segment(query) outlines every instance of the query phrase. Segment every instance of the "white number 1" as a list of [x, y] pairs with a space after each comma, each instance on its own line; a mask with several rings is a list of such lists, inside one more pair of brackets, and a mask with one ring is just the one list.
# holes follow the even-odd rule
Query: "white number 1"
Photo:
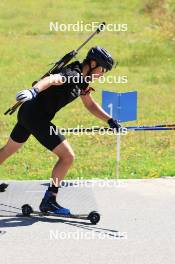
[[109, 104], [108, 105], [109, 110], [110, 108], [110, 115], [113, 116], [113, 104], [111, 103]]

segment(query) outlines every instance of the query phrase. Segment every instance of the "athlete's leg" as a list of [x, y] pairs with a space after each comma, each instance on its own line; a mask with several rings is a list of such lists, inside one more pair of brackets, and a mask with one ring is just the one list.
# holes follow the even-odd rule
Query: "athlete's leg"
[[52, 152], [57, 155], [59, 159], [57, 163], [55, 165], [52, 172], [52, 184], [48, 189], [45, 194], [40, 205], [40, 210], [43, 212], [48, 211], [57, 214], [62, 214], [66, 215], [70, 214], [70, 210], [66, 208], [61, 207], [57, 202], [56, 199], [58, 191], [58, 188], [61, 180], [63, 180], [68, 170], [72, 164], [74, 159], [74, 153], [71, 147], [68, 142], [65, 139], [64, 141], [54, 148]]
[[17, 123], [14, 128], [7, 143], [4, 147], [0, 149], [0, 164], [1, 164], [9, 157], [15, 153], [16, 153], [16, 151], [22, 147], [22, 146], [26, 141], [29, 137], [30, 136], [30, 132], [29, 132], [19, 123]]
[[[55, 154], [56, 154], [59, 159], [57, 163], [55, 165], [53, 169], [52, 174], [53, 181], [55, 186], [58, 187], [60, 182], [64, 178], [74, 159], [74, 153], [71, 147], [65, 138], [57, 129], [53, 123], [46, 121], [42, 122], [36, 127], [32, 130], [32, 133], [39, 142], [44, 146]], [[50, 127], [53, 127], [55, 131], [59, 132], [55, 134], [55, 132], [50, 133]]]
[[52, 172], [52, 177], [54, 185], [57, 187], [59, 186], [61, 180], [63, 180], [68, 171], [72, 164], [74, 160], [75, 156], [73, 151], [67, 140], [65, 140], [55, 148], [53, 149], [53, 153], [57, 155], [59, 159], [57, 163], [55, 165]]
[[56, 126], [51, 123], [46, 121], [41, 123], [36, 127], [32, 130], [32, 133], [40, 143], [55, 154], [56, 154], [59, 159], [57, 163], [56, 163], [54, 167], [51, 175], [53, 179], [52, 184], [48, 189], [45, 194], [41, 202], [40, 206], [40, 210], [44, 212], [47, 211], [58, 214], [66, 214], [66, 215], [70, 213], [70, 210], [66, 208], [61, 207], [57, 202], [56, 200], [56, 196], [58, 192], [58, 188], [61, 180], [64, 178], [74, 159], [74, 154], [72, 149], [69, 144], [65, 139], [64, 135], [62, 135], [58, 130], [58, 134], [52, 133], [50, 133], [50, 127], [54, 127], [54, 131], [56, 131]]
[[16, 153], [17, 150], [21, 148], [24, 143], [20, 143], [13, 141], [10, 137], [7, 143], [4, 147], [0, 149], [0, 164], [1, 164], [9, 157], [15, 153]]

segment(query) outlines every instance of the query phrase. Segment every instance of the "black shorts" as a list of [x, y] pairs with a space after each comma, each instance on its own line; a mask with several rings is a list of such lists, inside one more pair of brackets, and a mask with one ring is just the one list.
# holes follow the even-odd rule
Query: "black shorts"
[[[29, 137], [31, 134], [44, 146], [48, 149], [52, 151], [55, 147], [64, 141], [65, 139], [64, 135], [60, 133], [60, 132], [56, 127], [56, 126], [49, 121], [46, 121], [38, 122], [38, 124], [32, 125], [30, 127], [30, 121], [29, 124], [25, 124], [25, 125], [18, 121], [18, 122], [14, 128], [10, 136], [15, 142], [22, 143], [26, 142]], [[51, 131], [53, 133], [50, 133], [50, 126], [54, 128]]]

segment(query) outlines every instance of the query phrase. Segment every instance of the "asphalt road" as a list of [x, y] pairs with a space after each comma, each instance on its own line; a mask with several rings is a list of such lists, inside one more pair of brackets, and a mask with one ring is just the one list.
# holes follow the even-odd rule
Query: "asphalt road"
[[32, 204], [34, 209], [38, 209], [39, 204], [48, 183], [43, 181], [35, 181], [9, 182], [9, 186], [5, 192], [0, 194], [0, 214], [4, 216], [0, 218], [0, 264], [22, 264], [74, 263], [107, 264], [111, 263], [124, 264], [171, 264], [175, 262], [175, 178], [168, 178], [145, 180], [134, 180], [103, 182], [83, 182], [74, 184], [74, 182], [66, 182], [59, 192], [59, 202], [64, 206], [71, 208], [72, 213], [88, 213], [93, 210], [98, 210], [101, 214], [101, 221], [95, 226], [84, 220], [53, 218], [55, 217], [34, 217], [28, 218], [14, 216], [20, 212], [21, 206], [26, 203]]

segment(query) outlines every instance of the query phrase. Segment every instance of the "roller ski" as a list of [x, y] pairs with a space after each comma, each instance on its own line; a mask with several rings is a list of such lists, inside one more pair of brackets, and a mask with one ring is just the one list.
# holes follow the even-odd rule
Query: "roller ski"
[[95, 225], [96, 224], [100, 221], [100, 214], [98, 212], [94, 211], [93, 211], [88, 214], [70, 214], [72, 213], [66, 214], [58, 214], [48, 211], [49, 212], [34, 211], [31, 205], [27, 204], [26, 204], [22, 206], [22, 215], [26, 217], [33, 216], [51, 216], [63, 218], [78, 219], [91, 221], [90, 222]]
[[22, 207], [22, 215], [26, 217], [31, 216], [50, 216], [66, 218], [71, 218], [76, 219], [87, 220], [91, 222], [93, 224], [97, 224], [100, 220], [100, 215], [98, 212], [94, 211], [93, 211], [88, 214], [72, 214], [69, 209], [63, 207], [59, 205], [56, 201], [56, 196], [47, 190], [44, 197], [41, 202], [40, 207], [40, 211], [34, 211], [32, 207], [28, 204], [24, 204]]

